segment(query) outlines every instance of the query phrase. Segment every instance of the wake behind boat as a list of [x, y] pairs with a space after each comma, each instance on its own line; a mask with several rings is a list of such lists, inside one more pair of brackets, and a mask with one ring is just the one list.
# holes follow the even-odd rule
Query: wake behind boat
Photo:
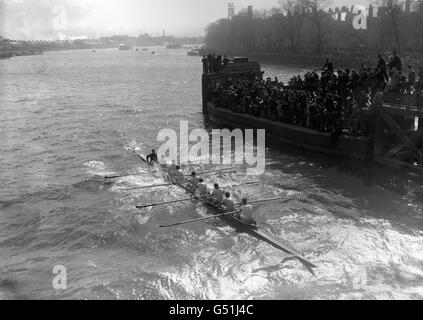
[[[306, 266], [309, 270], [316, 267], [315, 265], [304, 257], [303, 254], [288, 244], [276, 239], [272, 236], [266, 231], [256, 225], [246, 223], [242, 221], [236, 217], [232, 214], [225, 215], [225, 210], [222, 206], [214, 204], [213, 202], [207, 199], [201, 198], [196, 198], [200, 201], [207, 207], [211, 210], [213, 215], [217, 216], [239, 231], [247, 233], [261, 240], [266, 242], [274, 247], [283, 251], [289, 254], [296, 258]], [[185, 183], [177, 185], [186, 190], [189, 193], [196, 197], [195, 192], [189, 186], [189, 181], [185, 179]]]

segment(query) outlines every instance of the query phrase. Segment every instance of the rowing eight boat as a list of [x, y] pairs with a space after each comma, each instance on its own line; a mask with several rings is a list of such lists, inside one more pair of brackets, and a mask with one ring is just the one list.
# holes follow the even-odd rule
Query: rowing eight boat
[[[206, 207], [212, 210], [213, 214], [217, 216], [233, 227], [238, 231], [245, 232], [271, 245], [274, 247], [287, 253], [298, 259], [307, 269], [309, 271], [314, 274], [312, 268], [317, 267], [313, 263], [305, 258], [303, 254], [286, 242], [275, 238], [265, 230], [255, 225], [245, 223], [232, 215], [221, 215], [226, 212], [223, 207], [212, 203], [212, 202], [204, 198], [198, 198], [193, 190], [189, 187], [190, 185], [187, 179], [185, 179], [185, 184], [175, 184], [195, 197], [197, 200], [202, 202]], [[139, 154], [134, 150], [132, 151], [145, 162], [152, 166], [156, 165], [153, 163], [148, 163], [144, 155]]]

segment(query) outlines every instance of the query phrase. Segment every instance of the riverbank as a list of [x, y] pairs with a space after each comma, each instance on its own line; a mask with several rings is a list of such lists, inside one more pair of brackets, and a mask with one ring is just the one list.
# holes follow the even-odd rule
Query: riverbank
[[44, 53], [41, 51], [12, 51], [10, 52], [0, 52], [0, 59], [6, 59], [11, 58], [17, 56], [25, 56], [36, 55], [40, 55]]
[[[224, 55], [232, 57], [239, 56], [247, 56], [252, 60], [262, 63], [281, 64], [281, 65], [306, 67], [312, 69], [316, 69], [323, 66], [328, 57], [333, 62], [335, 69], [340, 68], [360, 69], [362, 62], [368, 67], [375, 67], [377, 64], [377, 53], [366, 52], [368, 53], [352, 53], [338, 52], [318, 54], [291, 52], [278, 53], [272, 52], [233, 51], [222, 51], [209, 49], [208, 52], [214, 52], [220, 55]], [[415, 68], [423, 65], [423, 53], [407, 53], [400, 56], [403, 60], [403, 66], [411, 65]], [[386, 58], [392, 53], [386, 52], [388, 53], [383, 53]]]

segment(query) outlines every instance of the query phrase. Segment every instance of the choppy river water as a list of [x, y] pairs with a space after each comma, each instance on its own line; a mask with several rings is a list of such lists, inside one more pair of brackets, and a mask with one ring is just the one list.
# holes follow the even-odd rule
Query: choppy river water
[[[171, 229], [159, 229], [159, 223], [195, 218], [206, 214], [206, 209], [194, 202], [142, 210], [134, 209], [135, 205], [187, 197], [177, 188], [125, 191], [121, 189], [163, 182], [163, 177], [145, 166], [125, 148], [136, 145], [146, 151], [157, 145], [156, 136], [160, 128], [178, 128], [180, 120], [188, 120], [191, 127], [210, 127], [201, 113], [201, 58], [186, 56], [186, 51], [151, 48], [158, 53], [112, 50], [47, 52], [40, 56], [18, 57], [0, 62], [0, 299], [32, 298], [37, 299], [295, 299], [423, 299], [423, 179], [415, 174], [390, 170], [363, 163], [287, 148], [269, 149], [266, 154], [267, 166], [260, 185], [233, 190], [238, 197], [244, 194], [256, 198], [280, 195], [288, 200], [283, 203], [266, 203], [256, 208], [259, 222], [277, 237], [288, 240], [318, 266], [315, 278], [295, 260], [284, 259], [284, 254], [248, 235], [237, 233], [223, 222], [212, 220]], [[226, 187], [249, 180], [241, 170], [235, 173], [207, 176], [208, 182], [215, 181]], [[266, 75], [285, 80], [305, 70], [290, 67], [263, 65]], [[64, 265], [67, 270], [68, 290], [56, 291], [52, 285], [54, 265]], [[140, 174], [116, 180], [114, 184], [106, 184], [98, 175], [129, 172]]]

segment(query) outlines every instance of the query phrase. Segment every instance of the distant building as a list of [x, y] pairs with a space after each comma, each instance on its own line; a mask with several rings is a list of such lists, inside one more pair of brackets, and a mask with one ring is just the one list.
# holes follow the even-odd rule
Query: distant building
[[228, 3], [228, 19], [230, 20], [234, 17], [235, 13], [235, 7], [234, 3]]
[[249, 5], [251, 6], [248, 6], [247, 11], [247, 16], [248, 18], [253, 19], [253, 6]]
[[411, 9], [411, 0], [406, 0], [405, 3], [405, 13], [410, 13]]

